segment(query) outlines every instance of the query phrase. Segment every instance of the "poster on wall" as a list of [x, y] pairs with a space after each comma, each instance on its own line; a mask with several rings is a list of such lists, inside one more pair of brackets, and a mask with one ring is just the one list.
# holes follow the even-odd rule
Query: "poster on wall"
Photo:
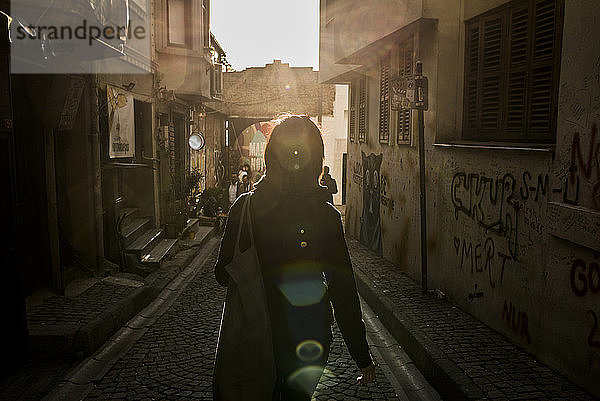
[[107, 85], [108, 115], [109, 147], [109, 158], [115, 158], [134, 157], [135, 153], [135, 137], [134, 114], [134, 102], [133, 95], [123, 90]]

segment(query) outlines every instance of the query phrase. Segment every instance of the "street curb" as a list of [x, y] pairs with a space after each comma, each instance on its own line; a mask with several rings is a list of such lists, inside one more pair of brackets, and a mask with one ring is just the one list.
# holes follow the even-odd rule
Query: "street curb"
[[378, 363], [378, 367], [387, 378], [394, 388], [399, 399], [403, 401], [442, 401], [441, 397], [418, 369], [399, 343], [389, 332], [379, 319], [376, 314], [365, 300], [361, 299], [362, 314], [366, 329], [367, 339], [370, 347], [370, 351]]
[[446, 357], [445, 353], [431, 341], [424, 332], [417, 327], [401, 310], [400, 306], [394, 305], [384, 292], [378, 288], [372, 280], [357, 267], [354, 272], [359, 293], [378, 316], [380, 320], [390, 333], [406, 351], [415, 364], [426, 378], [445, 400], [457, 401], [482, 399], [485, 395], [462, 370], [456, 364]]
[[93, 354], [112, 335], [134, 316], [156, 298], [160, 293], [194, 258], [197, 254], [198, 249], [203, 247], [208, 240], [214, 235], [216, 229], [212, 228], [195, 247], [180, 252], [185, 253], [185, 257], [166, 273], [158, 269], [151, 273], [145, 280], [145, 285], [134, 290], [124, 298], [76, 331], [73, 337], [73, 350], [87, 356]]
[[[86, 358], [64, 375], [61, 380], [41, 401], [76, 401], [84, 399], [95, 387], [95, 383], [103, 378], [119, 359], [123, 357], [131, 348], [149, 329], [151, 324], [163, 315], [189, 284], [189, 280], [193, 279], [200, 271], [210, 254], [214, 251], [214, 247], [205, 248], [206, 243], [212, 239], [214, 231], [212, 230], [206, 233], [206, 240], [200, 244], [196, 244], [193, 248], [198, 250], [193, 257], [158, 294], [132, 318], [121, 327], [91, 355]], [[201, 260], [200, 264], [192, 264], [196, 258]]]

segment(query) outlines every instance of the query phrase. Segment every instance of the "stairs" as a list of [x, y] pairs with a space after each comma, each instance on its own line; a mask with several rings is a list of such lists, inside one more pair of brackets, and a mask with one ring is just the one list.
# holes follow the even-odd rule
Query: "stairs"
[[121, 210], [122, 219], [120, 232], [121, 248], [124, 254], [125, 270], [137, 273], [149, 273], [152, 268], [160, 266], [160, 264], [167, 256], [177, 242], [177, 238], [165, 238], [163, 229], [152, 227], [150, 218], [138, 216], [139, 212], [138, 208], [125, 208]]

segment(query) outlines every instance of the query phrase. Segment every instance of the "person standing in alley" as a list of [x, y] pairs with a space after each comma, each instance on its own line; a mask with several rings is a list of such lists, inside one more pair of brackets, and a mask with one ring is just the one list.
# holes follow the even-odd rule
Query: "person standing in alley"
[[235, 172], [231, 174], [231, 178], [230, 183], [228, 189], [228, 197], [229, 205], [233, 204], [238, 195], [238, 186], [239, 180], [237, 175]]
[[[370, 354], [353, 272], [339, 212], [327, 201], [331, 193], [319, 185], [319, 177], [323, 169], [324, 148], [320, 130], [307, 116], [292, 115], [280, 118], [265, 148], [266, 172], [253, 191], [239, 197], [231, 208], [215, 267], [216, 280], [223, 286], [229, 286], [219, 338], [213, 385], [215, 400], [244, 399], [243, 392], [263, 390], [262, 395], [245, 399], [309, 401], [326, 365], [332, 338], [331, 326], [334, 316], [351, 356], [362, 373], [358, 380], [361, 385], [375, 380], [375, 368]], [[257, 279], [245, 280], [252, 265], [258, 273], [258, 289], [239, 302], [238, 316], [231, 316], [230, 294], [241, 294]], [[256, 306], [256, 300], [264, 300], [267, 324], [258, 327], [257, 319], [248, 319], [245, 310]], [[272, 353], [272, 359], [250, 345], [259, 343], [262, 337], [273, 341], [265, 348], [265, 353]], [[269, 361], [264, 368], [252, 369], [257, 359]], [[258, 331], [265, 334], [253, 343], [247, 338]], [[268, 367], [273, 365], [275, 370], [272, 377]]]
[[238, 197], [244, 193], [248, 192], [251, 190], [251, 186], [248, 175], [246, 172], [242, 172], [241, 175], [241, 180], [242, 181], [238, 182], [237, 189], [237, 196], [235, 197]]
[[333, 205], [333, 194], [338, 193], [337, 184], [335, 180], [329, 173], [330, 170], [328, 166], [323, 166], [323, 172], [320, 183], [322, 186], [326, 187], [329, 194], [328, 198], [328, 202]]

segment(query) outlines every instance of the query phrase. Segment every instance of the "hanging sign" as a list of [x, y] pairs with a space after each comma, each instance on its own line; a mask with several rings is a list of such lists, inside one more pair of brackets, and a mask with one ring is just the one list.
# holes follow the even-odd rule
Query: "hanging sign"
[[426, 77], [420, 76], [409, 76], [395, 79], [391, 81], [391, 110], [412, 109], [428, 110], [428, 81]]
[[134, 102], [133, 95], [124, 90], [107, 85], [108, 112], [109, 150], [109, 158], [135, 157], [135, 136], [134, 113]]

